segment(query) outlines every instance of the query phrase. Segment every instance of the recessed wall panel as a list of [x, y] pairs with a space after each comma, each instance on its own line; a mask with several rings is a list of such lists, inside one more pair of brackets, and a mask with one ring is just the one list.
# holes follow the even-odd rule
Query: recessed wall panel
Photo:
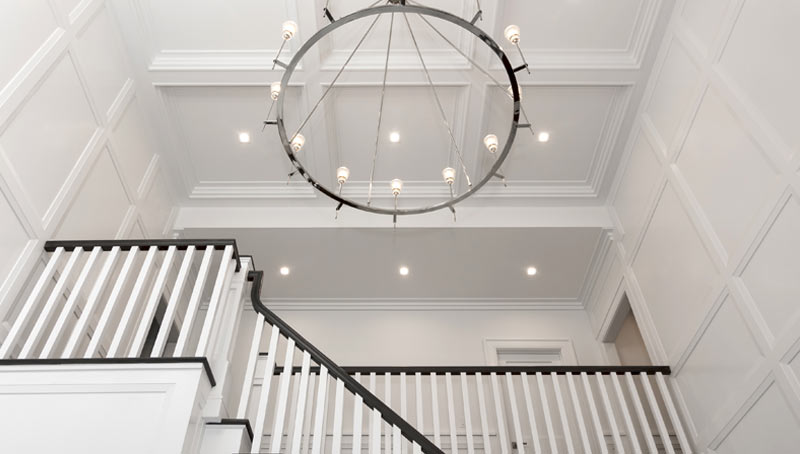
[[711, 293], [713, 282], [716, 278], [716, 271], [705, 248], [672, 187], [668, 186], [663, 193], [643, 240], [638, 254], [633, 263], [633, 268], [653, 321], [668, 357], [678, 354], [686, 337], [697, 329], [713, 300]]
[[7, 129], [0, 134], [0, 144], [37, 212], [43, 217], [51, 205], [78, 161], [96, 129], [97, 125], [71, 60], [66, 55], [57, 63], [37, 90], [11, 121]]

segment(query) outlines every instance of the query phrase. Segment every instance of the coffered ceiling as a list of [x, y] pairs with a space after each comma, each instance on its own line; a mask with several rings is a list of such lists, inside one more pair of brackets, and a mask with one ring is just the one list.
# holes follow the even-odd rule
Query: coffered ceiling
[[[116, 9], [149, 113], [172, 168], [175, 186], [184, 206], [209, 208], [239, 206], [331, 208], [334, 203], [297, 178], [286, 181], [291, 168], [272, 125], [261, 131], [268, 108], [268, 85], [284, 75], [280, 67], [272, 71], [272, 60], [279, 50], [281, 22], [290, 18], [299, 24], [299, 31], [279, 58], [286, 63], [310, 35], [329, 23], [322, 13], [325, 1], [255, 0], [202, 1], [182, 0], [117, 2]], [[540, 144], [528, 130], [520, 130], [503, 171], [507, 177], [507, 188], [497, 179], [464, 204], [468, 206], [602, 206], [626, 134], [650, 66], [650, 43], [656, 42], [671, 3], [658, 0], [569, 0], [561, 1], [482, 1], [483, 17], [476, 23], [504, 47], [515, 66], [522, 59], [501, 35], [506, 25], [514, 23], [522, 28], [521, 48], [533, 72], [518, 71], [523, 107], [535, 131], [549, 131], [551, 140]], [[346, 164], [353, 174], [344, 191], [354, 197], [365, 197], [376, 138], [377, 113], [389, 27], [394, 27], [383, 123], [378, 139], [380, 150], [375, 172], [375, 204], [391, 204], [388, 180], [401, 177], [406, 183], [401, 203], [421, 203], [449, 196], [440, 169], [459, 161], [443, 123], [404, 19], [398, 18], [381, 17], [302, 133], [308, 138], [301, 159], [323, 184], [334, 186], [334, 168]], [[504, 139], [509, 124], [511, 100], [474, 66], [479, 64], [500, 81], [508, 80], [498, 61], [481, 42], [455, 26], [431, 20], [456, 50], [416, 16], [408, 18], [469, 174], [475, 181], [493, 162], [480, 140], [489, 131]], [[326, 90], [371, 21], [368, 17], [339, 28], [307, 53], [284, 93], [287, 129], [296, 127]], [[442, 0], [434, 6], [470, 20], [476, 12], [475, 0]], [[329, 0], [335, 18], [370, 5], [369, 0]], [[250, 132], [251, 143], [241, 144], [237, 139], [239, 132]], [[389, 143], [389, 131], [400, 132], [400, 143]], [[459, 173], [458, 191], [467, 188]]]

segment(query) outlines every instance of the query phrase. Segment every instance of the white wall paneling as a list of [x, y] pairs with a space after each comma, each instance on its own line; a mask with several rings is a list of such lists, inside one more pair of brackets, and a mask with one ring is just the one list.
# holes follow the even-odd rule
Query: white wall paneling
[[786, 123], [795, 117], [796, 91], [792, 81], [800, 77], [800, 66], [787, 45], [800, 39], [796, 27], [789, 25], [800, 16], [800, 6], [781, 1], [767, 8], [753, 0], [681, 1], [675, 7], [610, 196], [610, 214], [616, 225], [614, 257], [606, 260], [604, 281], [588, 303], [596, 327], [603, 324], [621, 291], [626, 292], [653, 360], [673, 365], [673, 386], [677, 408], [682, 411], [698, 451], [713, 449], [715, 453], [790, 452], [793, 448], [800, 418], [800, 399], [795, 360], [800, 339], [800, 314], [796, 303], [800, 290], [797, 286], [800, 218], [800, 179], [796, 154], [797, 131]]
[[157, 143], [142, 141], [151, 128], [148, 124], [131, 118], [139, 107], [136, 101], [136, 87], [117, 25], [104, 0], [80, 2], [14, 2], [14, 11], [0, 15], [10, 22], [1, 28], [11, 34], [3, 42], [4, 72], [0, 76], [0, 185], [4, 240], [2, 274], [6, 284], [0, 284], [0, 312], [7, 311], [21, 283], [17, 276], [31, 270], [39, 255], [42, 241], [56, 236], [63, 238], [119, 238], [137, 234], [136, 223], [146, 228], [142, 235], [160, 237], [167, 231], [173, 209], [172, 191], [160, 170]]

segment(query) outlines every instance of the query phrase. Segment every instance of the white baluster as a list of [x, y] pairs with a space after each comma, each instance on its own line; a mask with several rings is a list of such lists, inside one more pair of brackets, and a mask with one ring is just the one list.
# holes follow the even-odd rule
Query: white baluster
[[139, 250], [138, 246], [134, 246], [129, 251], [114, 285], [99, 319], [88, 346], [84, 353], [84, 358], [90, 358], [94, 356], [103, 339], [104, 334], [110, 318], [120, 298], [123, 288], [127, 281], [131, 269]]
[[382, 416], [378, 409], [372, 409], [371, 414], [370, 437], [370, 454], [380, 454], [381, 450], [381, 430]]
[[484, 453], [487, 454], [491, 454], [491, 444], [488, 425], [488, 415], [486, 407], [483, 382], [481, 373], [479, 371], [476, 375], [476, 382], [480, 416], [480, 420]]
[[[384, 402], [387, 406], [391, 408], [392, 395], [391, 390], [391, 374], [385, 372], [384, 377]], [[384, 442], [384, 453], [391, 453], [392, 444], [392, 440], [391, 431], [389, 430], [386, 434]]]
[[97, 259], [102, 251], [101, 247], [94, 247], [82, 269], [75, 284], [70, 290], [70, 294], [61, 311], [39, 356], [40, 359], [48, 358], [53, 351], [70, 317], [72, 317], [79, 297], [82, 289]]
[[413, 442], [412, 445], [412, 454], [422, 454], [422, 451], [420, 446], [415, 442]]
[[159, 357], [163, 355], [169, 334], [171, 330], [178, 304], [186, 283], [194, 255], [196, 247], [192, 245], [187, 248], [178, 274], [174, 283], [170, 297], [165, 310], [155, 342], [151, 352], [151, 357]]
[[119, 323], [115, 332], [108, 350], [107, 357], [112, 358], [117, 357], [118, 353], [121, 348], [134, 310], [138, 308], [138, 301], [141, 294], [144, 290], [156, 254], [158, 250], [158, 246], [151, 246], [146, 255], [143, 263], [132, 290], [126, 303]]
[[650, 427], [648, 420], [644, 411], [640, 397], [632, 376], [631, 372], [626, 372], [625, 375], [627, 385], [639, 422], [640, 427], [641, 427], [648, 450], [652, 454], [657, 454], [657, 450]]
[[679, 417], [673, 403], [672, 398], [662, 373], [660, 372], [656, 372], [656, 382], [661, 393], [663, 402], [665, 403], [666, 409], [672, 423], [673, 428], [677, 436], [683, 454], [691, 454], [691, 447], [686, 436]]
[[467, 443], [467, 448], [468, 454], [475, 454], [471, 417], [468, 382], [466, 373], [462, 372], [461, 375], [462, 403], [463, 402], [465, 422], [465, 428]]
[[584, 385], [584, 389], [586, 394], [595, 431], [598, 442], [598, 445], [602, 454], [608, 454], [608, 450], [602, 426], [600, 422], [598, 413], [588, 377], [587, 373], [582, 372], [581, 377]]
[[257, 364], [259, 356], [259, 349], [265, 325], [263, 315], [259, 313], [257, 315], [248, 358], [248, 362], [245, 369], [244, 378], [240, 400], [236, 414], [237, 419], [243, 419], [247, 418], [247, 410], [253, 384]]
[[293, 356], [295, 348], [295, 342], [290, 337], [287, 341], [283, 369], [280, 378], [274, 422], [272, 434], [270, 452], [276, 453], [280, 452], [284, 452], [281, 448], [289, 389], [290, 381], [292, 374]]
[[339, 379], [336, 379], [336, 383], [334, 407], [333, 436], [332, 441], [332, 454], [341, 454], [342, 429], [343, 417], [343, 402], [344, 382]]
[[212, 331], [216, 322], [216, 314], [223, 298], [225, 298], [224, 290], [226, 287], [228, 276], [228, 272], [231, 268], [233, 264], [232, 255], [233, 257], [233, 245], [227, 245], [224, 250], [210, 300], [209, 305], [201, 332], [195, 356], [200, 357], [208, 354], [208, 348], [211, 338]]
[[61, 356], [63, 358], [69, 358], [73, 356], [78, 344], [83, 337], [87, 335], [86, 331], [89, 320], [101, 295], [109, 281], [109, 275], [112, 269], [115, 264], [120, 251], [120, 246], [114, 246], [108, 254], [99, 274], [92, 288], [78, 320], [73, 328], [72, 332], [68, 339], [67, 344]]
[[674, 449], [661, 413], [661, 411], [652, 388], [648, 377], [646, 373], [642, 372], [640, 375], [641, 381], [650, 406], [651, 412], [655, 420], [664, 448], [668, 454], [675, 454]]
[[[368, 447], [370, 454], [380, 454], [380, 438], [381, 434], [380, 425], [380, 413], [373, 409], [370, 412], [369, 420]], [[374, 396], [376, 393], [376, 373], [370, 373], [369, 382], [369, 390]]]
[[171, 268], [174, 257], [177, 250], [176, 246], [169, 246], [162, 263], [146, 303], [145, 308], [134, 336], [128, 355], [130, 357], [137, 357], [142, 353], [142, 349], [149, 329], [152, 323], [165, 286], [167, 277]]
[[316, 374], [312, 372], [309, 376], [308, 394], [312, 395], [306, 399], [306, 406], [305, 413], [306, 417], [304, 418], [303, 431], [306, 435], [303, 439], [301, 450], [301, 454], [308, 454], [310, 451], [310, 447], [312, 440], [312, 421], [313, 407], [315, 399], [313, 398], [316, 384]]
[[536, 420], [533, 405], [528, 376], [524, 371], [521, 375], [522, 386], [525, 399], [533, 441], [534, 449], [535, 454], [540, 454], [542, 453]]
[[563, 432], [565, 437], [566, 446], [568, 454], [575, 454], [568, 418], [562, 396], [559, 381], [555, 372], [551, 372], [551, 378], [553, 383], [557, 406], [559, 413]]
[[416, 426], [421, 433], [424, 433], [424, 416], [423, 401], [422, 374], [418, 372], [415, 375], [415, 386], [416, 408]]
[[568, 386], [570, 393], [571, 399], [578, 423], [584, 453], [590, 453], [592, 452], [588, 437], [588, 433], [579, 401], [579, 398], [573, 378], [573, 374], [571, 372], [567, 372], [566, 374]]
[[491, 375], [491, 382], [497, 422], [497, 430], [500, 440], [500, 449], [502, 454], [509, 454], [509, 444], [504, 421], [502, 399], [502, 395], [500, 391], [496, 373], [492, 372]]
[[263, 439], [264, 426], [267, 415], [267, 409], [271, 384], [272, 383], [279, 336], [279, 328], [273, 325], [270, 340], [267, 352], [267, 358], [264, 372], [256, 415], [256, 423], [254, 429], [254, 437], [251, 449], [251, 453], [259, 453]]
[[[352, 454], [361, 454], [362, 432], [363, 401], [363, 398], [358, 394], [354, 394], [353, 428], [352, 450]], [[360, 382], [360, 373], [355, 373], [355, 380]]]
[[[301, 445], [307, 395], [308, 395], [308, 386], [310, 366], [310, 354], [304, 351], [302, 361], [300, 379], [298, 387], [298, 395], [295, 407], [296, 409], [293, 435], [291, 449], [291, 454], [299, 454]], [[320, 386], [322, 385], [321, 381]]]
[[639, 454], [643, 453], [639, 445], [638, 438], [631, 419], [625, 398], [616, 373], [613, 372], [610, 374], [612, 383], [619, 400], [620, 407], [629, 437], [632, 447], [634, 453]]
[[550, 412], [546, 390], [542, 374], [539, 372], [536, 373], [537, 382], [543, 409], [543, 413], [545, 418], [545, 423], [548, 436], [548, 442], [551, 449], [551, 453], [556, 454], [558, 451], [557, 441], [555, 437], [553, 425]]
[[596, 371], [595, 376], [602, 400], [601, 401], [605, 409], [607, 418], [612, 431], [612, 435], [616, 448], [616, 453], [624, 454], [625, 450], [620, 435], [619, 430], [609, 398], [604, 382], [602, 374]]
[[517, 406], [516, 398], [512, 374], [508, 371], [505, 375], [507, 388], [512, 416], [512, 424], [514, 431], [515, 440], [517, 445], [517, 452], [520, 454], [524, 454], [525, 451], [519, 414]]
[[81, 256], [83, 252], [83, 248], [77, 247], [72, 252], [66, 264], [42, 309], [22, 348], [18, 358], [21, 359], [27, 359], [38, 342], [40, 336], [45, 325], [51, 318], [55, 309], [55, 304], [62, 296], [64, 288], [77, 261]]
[[[401, 412], [401, 418], [407, 421], [407, 394], [406, 373], [401, 372], [400, 377], [400, 390]], [[406, 446], [402, 442], [402, 436], [400, 439], [401, 447], [400, 451], [403, 453], [407, 452]]]
[[452, 386], [452, 380], [451, 373], [447, 372], [445, 375], [446, 395], [447, 399], [448, 416], [449, 430], [450, 434], [451, 452], [454, 454], [458, 454], [458, 447], [457, 430], [455, 418], [455, 413]]
[[436, 446], [441, 447], [441, 439], [439, 415], [438, 394], [438, 388], [437, 384], [436, 373], [430, 373], [431, 385], [432, 414], [433, 427], [434, 429], [434, 442]]
[[65, 250], [63, 247], [58, 247], [51, 255], [44, 269], [14, 322], [5, 340], [0, 347], [0, 359], [6, 359], [18, 341], [17, 338], [21, 332], [22, 328], [26, 326], [32, 314], [36, 304], [46, 285], [51, 280], [55, 270]]
[[396, 426], [392, 426], [392, 447], [391, 454], [400, 454], [401, 452], [402, 439], [401, 432], [400, 428]]
[[175, 357], [182, 357], [186, 350], [187, 344], [192, 333], [193, 328], [193, 324], [197, 314], [199, 304], [210, 268], [213, 256], [214, 246], [207, 246], [203, 255], [190, 298], [173, 355]]
[[320, 369], [318, 391], [316, 401], [316, 409], [313, 433], [312, 454], [320, 454], [324, 449], [325, 443], [325, 431], [323, 425], [324, 417], [326, 413], [326, 405], [328, 378], [328, 371], [325, 366], [321, 366]]
[[297, 408], [296, 403], [298, 399], [300, 389], [299, 385], [300, 379], [300, 371], [293, 372], [293, 375], [290, 384], [290, 395], [287, 402], [287, 410], [288, 414], [285, 423], [285, 430], [286, 440], [283, 446], [283, 452], [287, 453], [291, 453], [293, 448], [292, 445], [294, 430], [295, 415], [297, 414]]

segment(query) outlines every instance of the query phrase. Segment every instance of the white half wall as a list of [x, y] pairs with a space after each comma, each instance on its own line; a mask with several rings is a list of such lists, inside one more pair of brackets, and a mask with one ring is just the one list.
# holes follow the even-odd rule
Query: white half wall
[[43, 242], [49, 239], [99, 239], [161, 237], [171, 229], [174, 199], [154, 137], [152, 125], [143, 108], [113, 13], [105, 0], [70, 2], [27, 0], [0, 3], [0, 87], [0, 315], [6, 311], [26, 276], [31, 272], [42, 252]]
[[676, 5], [622, 162], [610, 198], [610, 211], [616, 225], [616, 242], [604, 268], [605, 275], [588, 304], [595, 331], [601, 336], [621, 295], [626, 292], [654, 362], [670, 364], [682, 407], [690, 415], [698, 452], [733, 453], [795, 453], [800, 442], [800, 244], [800, 137], [797, 121], [800, 102], [800, 61], [795, 57], [800, 36], [800, 4], [794, 1], [719, 0], [701, 1], [682, 0]]
[[3, 366], [0, 370], [0, 434], [0, 451], [9, 453], [36, 452], [57, 452], [67, 454], [145, 453], [161, 454], [194, 453], [198, 451], [203, 421], [200, 417], [200, 409], [211, 388], [201, 363], [184, 364], [156, 364], [48, 365]]

